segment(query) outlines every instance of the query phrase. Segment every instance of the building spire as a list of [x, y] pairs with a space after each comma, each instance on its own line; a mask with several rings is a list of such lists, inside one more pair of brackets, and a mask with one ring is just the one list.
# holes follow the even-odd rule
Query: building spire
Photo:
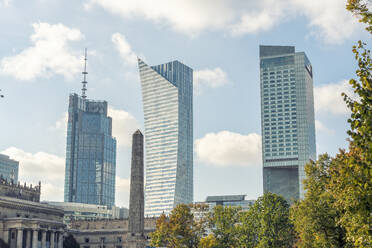
[[87, 48], [85, 48], [85, 52], [84, 65], [84, 71], [81, 73], [85, 76], [83, 76], [83, 81], [81, 83], [83, 84], [82, 91], [82, 98], [85, 99], [86, 97], [86, 92], [87, 90], [86, 85], [88, 82], [86, 80], [86, 75], [89, 73], [86, 71], [87, 59]]

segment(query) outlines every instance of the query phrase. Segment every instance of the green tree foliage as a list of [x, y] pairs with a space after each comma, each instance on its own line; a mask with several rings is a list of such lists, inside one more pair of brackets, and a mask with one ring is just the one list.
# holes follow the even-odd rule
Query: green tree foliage
[[334, 208], [335, 199], [327, 188], [327, 186], [330, 180], [330, 167], [333, 160], [326, 154], [320, 156], [317, 162], [312, 161], [305, 166], [306, 178], [303, 182], [306, 192], [304, 200], [294, 203], [290, 211], [292, 220], [299, 239], [297, 241], [296, 246], [300, 248], [330, 248], [349, 247], [346, 243], [345, 230], [337, 224], [337, 220], [340, 216], [340, 212]]
[[80, 248], [80, 246], [77, 242], [73, 236], [74, 235], [69, 234], [63, 241], [63, 248]]
[[200, 241], [199, 248], [215, 248], [217, 245], [217, 241], [213, 234], [209, 234], [208, 236], [202, 237]]
[[352, 47], [358, 64], [358, 68], [356, 72], [358, 80], [353, 79], [349, 81], [358, 99], [353, 99], [345, 94], [343, 94], [346, 102], [351, 111], [351, 116], [348, 121], [351, 127], [348, 133], [350, 137], [349, 152], [341, 151], [336, 157], [330, 171], [331, 175], [330, 190], [336, 200], [335, 206], [342, 214], [338, 222], [347, 230], [347, 238], [354, 243], [355, 247], [371, 247], [372, 239], [372, 133], [372, 77], [371, 72], [372, 66], [371, 55], [369, 50], [365, 48], [365, 44], [359, 41], [357, 46]]
[[347, 3], [346, 8], [358, 17], [360, 22], [367, 24], [366, 30], [371, 33], [372, 33], [372, 14], [369, 10], [367, 6], [372, 4], [372, 0], [347, 0]]
[[[254, 247], [259, 248], [269, 247], [284, 248], [292, 247], [294, 240], [294, 235], [293, 226], [290, 221], [289, 214], [289, 205], [286, 200], [282, 197], [272, 193], [266, 193], [261, 197], [259, 197], [253, 206], [242, 216], [247, 215], [244, 222], [240, 223], [243, 226], [248, 223], [248, 228], [255, 228], [246, 234], [252, 237], [252, 232], [255, 232], [255, 240], [253, 240]], [[241, 246], [245, 248], [249, 246]]]
[[213, 234], [216, 240], [215, 248], [224, 248], [237, 247], [237, 243], [239, 238], [237, 230], [236, 225], [239, 221], [239, 213], [242, 209], [238, 207], [230, 207], [216, 206], [213, 211], [209, 216], [209, 224]]
[[151, 246], [161, 247], [176, 248], [194, 248], [199, 247], [199, 243], [201, 239], [205, 233], [206, 218], [194, 218], [193, 211], [204, 211], [206, 206], [200, 205], [190, 205], [180, 204], [173, 209], [170, 214], [168, 219], [164, 214], [157, 220], [156, 226], [156, 230], [151, 235]]
[[294, 234], [293, 227], [289, 218], [289, 206], [285, 199], [277, 195], [270, 193], [265, 193], [264, 196], [260, 197], [251, 208], [247, 211], [242, 212], [240, 208], [234, 207], [227, 207], [217, 206], [211, 215], [210, 222], [212, 228], [212, 232], [216, 240], [215, 248], [225, 248], [229, 247], [238, 248], [257, 248], [270, 247], [283, 248], [291, 247], [294, 241]]

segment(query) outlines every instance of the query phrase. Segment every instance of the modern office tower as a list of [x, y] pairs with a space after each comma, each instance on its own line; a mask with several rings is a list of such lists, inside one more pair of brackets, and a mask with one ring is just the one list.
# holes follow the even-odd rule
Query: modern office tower
[[11, 159], [7, 156], [2, 154], [0, 154], [0, 175], [2, 175], [3, 179], [5, 179], [9, 181], [9, 183], [12, 179], [14, 183], [17, 183], [18, 182], [18, 178], [19, 162]]
[[143, 235], [144, 231], [144, 162], [143, 135], [138, 129], [133, 135], [132, 140], [132, 149], [131, 172], [130, 191], [129, 214], [129, 226], [128, 231], [133, 235], [139, 234]]
[[145, 214], [151, 216], [158, 216], [163, 213], [168, 214], [179, 203], [193, 203], [193, 70], [179, 61], [175, 61], [155, 66], [149, 66], [139, 59], [138, 60], [143, 100], [145, 130], [146, 168], [145, 207]]
[[107, 115], [108, 103], [104, 101], [87, 100], [85, 93], [87, 83], [85, 77], [87, 73], [85, 69], [83, 73], [84, 77], [82, 93], [81, 97], [76, 94], [71, 94], [69, 98], [68, 118], [66, 152], [65, 182], [64, 197], [64, 202], [74, 202], [101, 205], [113, 206], [115, 202], [115, 185], [116, 163], [116, 141], [112, 134], [112, 119]]
[[314, 111], [313, 88], [313, 80], [312, 67], [309, 60], [304, 52], [295, 52], [295, 47], [291, 46], [260, 46], [260, 76], [261, 98], [262, 147], [263, 167], [263, 184], [264, 192], [271, 192], [282, 195], [288, 200], [303, 198], [304, 192], [302, 181], [305, 177], [304, 172], [304, 165], [311, 160], [316, 160], [315, 130]]

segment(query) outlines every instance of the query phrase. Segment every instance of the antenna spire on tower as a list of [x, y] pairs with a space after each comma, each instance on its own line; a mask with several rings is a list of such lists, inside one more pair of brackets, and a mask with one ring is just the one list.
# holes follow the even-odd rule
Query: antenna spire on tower
[[85, 52], [84, 65], [84, 71], [81, 73], [85, 76], [83, 76], [83, 81], [81, 83], [83, 84], [82, 91], [82, 98], [85, 99], [86, 97], [86, 93], [87, 89], [86, 86], [88, 82], [86, 80], [86, 75], [89, 73], [86, 71], [87, 59], [87, 48], [85, 48]]

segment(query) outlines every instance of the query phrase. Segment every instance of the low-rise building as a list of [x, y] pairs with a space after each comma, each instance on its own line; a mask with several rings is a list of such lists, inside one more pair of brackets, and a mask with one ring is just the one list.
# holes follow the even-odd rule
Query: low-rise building
[[63, 237], [66, 227], [63, 221], [63, 217], [64, 213], [62, 209], [45, 204], [40, 203], [41, 183], [37, 186], [16, 184], [0, 178], [0, 238], [12, 248], [63, 248]]
[[228, 206], [241, 207], [242, 211], [246, 211], [254, 204], [255, 200], [247, 200], [245, 199], [246, 195], [222, 195], [220, 196], [207, 196], [206, 200], [203, 202], [195, 202], [195, 204], [198, 204], [207, 206], [207, 208], [206, 209], [200, 210], [194, 209], [193, 212], [195, 218], [200, 218], [205, 217], [208, 213], [213, 211], [213, 209], [217, 206], [224, 206], [224, 207]]
[[207, 197], [205, 202], [200, 202], [198, 203], [203, 203], [208, 205], [211, 211], [215, 206], [238, 206], [242, 208], [242, 212], [247, 210], [254, 204], [255, 200], [247, 200], [245, 199], [246, 195], [222, 195], [220, 196], [207, 196]]
[[68, 225], [74, 220], [90, 220], [113, 219], [122, 219], [128, 217], [129, 211], [127, 208], [121, 208], [114, 206], [110, 208], [105, 205], [99, 205], [89, 204], [70, 202], [45, 202], [46, 204], [64, 209], [64, 222]]
[[138, 242], [136, 235], [129, 232], [129, 220], [125, 219], [107, 220], [109, 219], [89, 221], [85, 220], [75, 220], [70, 223], [70, 229], [69, 231], [80, 245], [81, 248], [122, 248], [133, 247], [131, 243], [135, 242], [136, 243], [134, 247], [144, 247], [148, 246], [150, 241], [149, 234], [155, 231], [157, 218], [144, 218], [144, 230], [141, 242]]

